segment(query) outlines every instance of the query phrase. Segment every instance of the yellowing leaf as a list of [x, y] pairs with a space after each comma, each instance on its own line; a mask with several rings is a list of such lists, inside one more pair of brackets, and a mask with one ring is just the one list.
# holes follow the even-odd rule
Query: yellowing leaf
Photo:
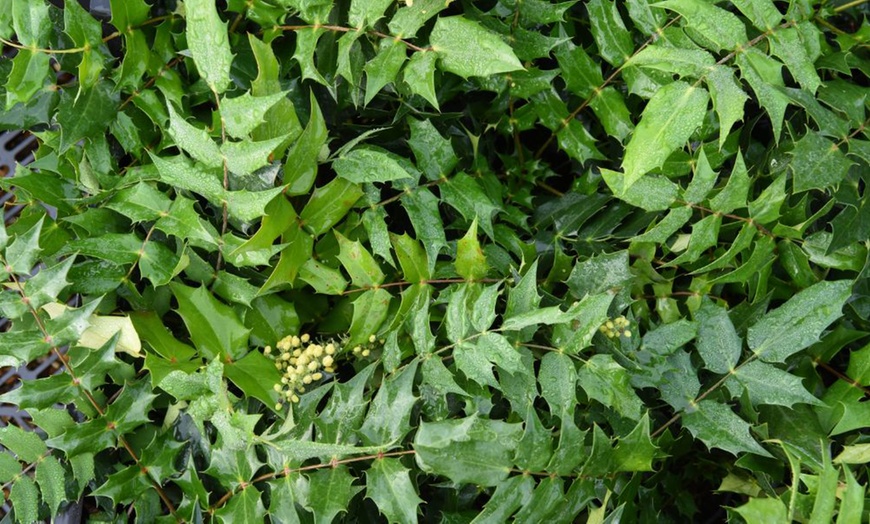
[[[141, 352], [141, 341], [129, 317], [125, 316], [107, 316], [94, 314], [89, 317], [89, 326], [82, 334], [76, 345], [93, 349], [99, 349], [109, 341], [116, 333], [120, 333], [116, 346], [116, 351], [124, 352], [138, 358], [145, 357]], [[59, 316], [69, 309], [67, 306], [57, 303], [49, 303], [42, 307], [52, 319]]]

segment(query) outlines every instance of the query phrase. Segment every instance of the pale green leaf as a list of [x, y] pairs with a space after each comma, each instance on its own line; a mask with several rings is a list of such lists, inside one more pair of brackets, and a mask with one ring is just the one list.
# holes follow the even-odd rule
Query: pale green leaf
[[464, 237], [457, 242], [457, 252], [456, 259], [454, 264], [458, 275], [469, 281], [475, 281], [485, 277], [488, 270], [488, 264], [477, 237], [477, 219], [475, 218]]
[[486, 76], [523, 69], [521, 64], [508, 44], [504, 43], [498, 35], [484, 28], [474, 21], [458, 16], [438, 18], [430, 36], [430, 43], [439, 56], [442, 69], [465, 78], [476, 76]]
[[264, 122], [265, 115], [280, 101], [285, 99], [287, 93], [283, 91], [263, 96], [253, 96], [248, 92], [234, 98], [221, 98], [220, 111], [227, 134], [235, 138], [241, 139], [247, 137], [253, 130]]
[[672, 10], [682, 15], [686, 21], [687, 27], [702, 37], [702, 45], [718, 52], [723, 49], [728, 50], [735, 50], [745, 44], [748, 40], [744, 25], [737, 16], [732, 13], [703, 0], [668, 0], [654, 3], [654, 7]]
[[424, 471], [444, 476], [456, 483], [471, 483], [483, 486], [495, 486], [505, 480], [510, 473], [514, 453], [522, 432], [521, 424], [510, 424], [500, 421], [480, 418], [474, 416], [463, 419], [448, 420], [437, 422], [422, 422], [416, 434], [414, 442], [415, 456], [417, 463]]
[[212, 90], [219, 94], [224, 92], [229, 86], [230, 80], [230, 69], [233, 59], [229, 43], [226, 24], [220, 19], [215, 4], [215, 0], [187, 0], [185, 4], [186, 37], [190, 52], [201, 76]]
[[384, 182], [412, 177], [401, 165], [388, 154], [372, 149], [355, 149], [334, 160], [333, 167], [339, 176], [351, 182], [359, 184], [367, 182]]
[[55, 514], [60, 503], [66, 500], [65, 485], [65, 472], [59, 461], [54, 456], [50, 455], [43, 459], [37, 464], [35, 477], [40, 489], [43, 499], [48, 506], [51, 513]]
[[708, 101], [708, 94], [706, 90], [678, 80], [660, 89], [650, 101], [644, 110], [641, 120], [627, 146], [622, 166], [625, 171], [625, 179], [620, 193], [624, 193], [645, 174], [654, 169], [662, 166], [671, 153], [684, 145], [695, 130], [701, 125]]

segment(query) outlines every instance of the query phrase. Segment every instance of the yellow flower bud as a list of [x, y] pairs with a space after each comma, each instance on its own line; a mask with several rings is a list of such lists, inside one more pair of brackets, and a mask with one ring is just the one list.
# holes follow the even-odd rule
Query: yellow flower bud
[[335, 352], [335, 348], [334, 344], [330, 343], [325, 347], [325, 353], [328, 355], [333, 355]]
[[334, 360], [332, 356], [328, 355], [327, 355], [323, 358], [322, 363], [325, 367], [329, 367], [333, 364]]
[[372, 336], [371, 334], [368, 340], [370, 344], [376, 342], [377, 338], [373, 333]]
[[283, 407], [282, 402], [281, 404], [280, 402], [275, 404], [275, 410], [281, 410]]
[[364, 349], [361, 354], [364, 358], [369, 356], [370, 354], [370, 350], [368, 349]]
[[307, 334], [303, 334], [300, 339], [302, 343], [306, 343], [309, 342], [310, 339], [310, 335], [306, 333]]

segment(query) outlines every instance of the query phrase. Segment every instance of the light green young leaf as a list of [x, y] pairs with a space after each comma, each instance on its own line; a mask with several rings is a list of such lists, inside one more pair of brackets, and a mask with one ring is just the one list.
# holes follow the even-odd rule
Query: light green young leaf
[[215, 6], [215, 0], [188, 0], [185, 4], [186, 37], [191, 54], [200, 74], [210, 88], [218, 94], [222, 93], [227, 89], [230, 82], [230, 69], [233, 59], [228, 39], [226, 24], [221, 21]]
[[395, 234], [390, 234], [391, 243], [398, 259], [402, 272], [403, 278], [407, 281], [416, 284], [429, 279], [430, 275], [428, 262], [425, 250], [420, 243], [406, 234], [400, 236]]
[[611, 191], [621, 200], [647, 211], [659, 211], [668, 209], [679, 196], [679, 187], [665, 177], [654, 175], [642, 176], [629, 185], [628, 177], [618, 172], [601, 168], [601, 174]]
[[480, 246], [477, 236], [477, 219], [475, 218], [464, 237], [457, 242], [457, 255], [454, 264], [458, 275], [469, 281], [474, 281], [482, 279], [486, 276], [488, 269], [487, 260]]
[[818, 340], [824, 329], [842, 315], [841, 309], [852, 293], [852, 282], [847, 280], [823, 281], [799, 292], [781, 306], [769, 312], [748, 330], [748, 345], [763, 362], [782, 362], [791, 355], [807, 347]]
[[701, 44], [717, 52], [723, 49], [732, 51], [744, 45], [748, 40], [744, 25], [736, 15], [703, 0], [668, 0], [654, 3], [653, 7], [672, 10], [682, 15], [687, 22], [688, 27], [703, 38]]
[[367, 288], [374, 287], [382, 283], [385, 277], [383, 272], [380, 267], [366, 248], [358, 241], [351, 241], [336, 231], [334, 231], [336, 237], [340, 248], [340, 252], [337, 258], [351, 277], [353, 284], [360, 288]]
[[708, 92], [702, 88], [692, 86], [685, 82], [677, 81], [661, 88], [650, 101], [644, 110], [641, 120], [627, 146], [622, 166], [625, 172], [622, 194], [644, 175], [653, 169], [662, 166], [669, 155], [686, 143], [691, 135], [702, 123], [708, 101]]
[[304, 282], [312, 286], [316, 292], [329, 295], [340, 295], [346, 288], [347, 282], [339, 271], [323, 264], [310, 257], [298, 268], [298, 278]]
[[398, 38], [411, 38], [415, 37], [418, 30], [430, 19], [449, 6], [449, 4], [443, 0], [418, 0], [407, 4], [396, 11], [388, 24], [389, 32]]
[[430, 36], [430, 44], [439, 55], [441, 68], [464, 78], [475, 76], [486, 76], [524, 69], [510, 46], [503, 42], [498, 35], [485, 29], [476, 22], [459, 16], [438, 18]]
[[388, 154], [372, 149], [355, 149], [335, 159], [333, 166], [338, 176], [357, 184], [368, 182], [384, 182], [412, 177], [401, 165]]
[[36, 469], [35, 477], [40, 489], [43, 499], [48, 506], [52, 515], [56, 514], [57, 509], [62, 501], [66, 501], [65, 484], [65, 472], [59, 461], [53, 455], [49, 455], [38, 463]]
[[767, 522], [784, 522], [788, 521], [787, 510], [786, 506], [781, 499], [768, 497], [762, 498], [756, 497], [752, 497], [747, 503], [733, 509], [750, 524], [761, 524]]
[[25, 475], [18, 478], [14, 483], [11, 488], [9, 496], [9, 500], [12, 504], [15, 515], [16, 522], [29, 523], [38, 522], [38, 501], [39, 503], [38, 491], [35, 483], [29, 476]]
[[252, 96], [251, 92], [246, 92], [240, 96], [233, 98], [222, 97], [220, 104], [220, 111], [227, 134], [235, 138], [242, 139], [248, 136], [253, 130], [264, 122], [264, 116], [280, 101], [286, 99], [287, 91], [280, 91], [273, 94], [262, 96]]
[[763, 31], [771, 30], [781, 22], [782, 16], [774, 4], [772, 0], [732, 0], [732, 2], [757, 28]]
[[719, 119], [719, 147], [721, 151], [734, 124], [743, 119], [745, 102], [749, 98], [737, 82], [731, 68], [723, 65], [714, 65], [704, 77], [712, 99], [713, 105]]
[[629, 65], [645, 68], [649, 68], [684, 77], [700, 78], [715, 66], [715, 58], [707, 51], [700, 49], [684, 49], [660, 45], [654, 45], [646, 47], [630, 58]]
[[175, 110], [171, 103], [167, 105], [170, 122], [168, 132], [177, 145], [195, 159], [207, 166], [216, 168], [222, 165], [223, 156], [218, 146], [211, 138], [205, 130], [195, 127], [184, 120]]
[[374, 501], [380, 511], [390, 522], [411, 523], [417, 522], [418, 517], [417, 513], [419, 504], [425, 502], [418, 496], [410, 477], [411, 470], [402, 465], [398, 459], [390, 458], [376, 459], [366, 473], [366, 497]]
[[750, 425], [735, 414], [729, 406], [712, 400], [703, 400], [682, 415], [683, 424], [694, 436], [702, 441], [709, 447], [722, 449], [736, 455], [742, 452], [748, 452], [767, 457], [771, 457], [769, 453], [754, 440], [749, 431]]

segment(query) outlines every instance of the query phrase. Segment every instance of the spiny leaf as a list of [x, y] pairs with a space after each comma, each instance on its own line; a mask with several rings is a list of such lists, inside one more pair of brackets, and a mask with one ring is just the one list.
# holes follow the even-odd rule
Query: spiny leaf
[[510, 47], [495, 34], [482, 27], [476, 22], [460, 16], [438, 17], [430, 37], [430, 43], [439, 56], [441, 66], [444, 70], [466, 78], [474, 76], [485, 76], [519, 70], [523, 68]]
[[233, 58], [229, 44], [226, 25], [221, 20], [217, 12], [214, 0], [189, 0], [186, 4], [186, 35], [191, 54], [200, 74], [212, 90], [219, 94], [226, 90], [230, 81], [230, 68]]
[[678, 80], [660, 89], [648, 104], [634, 134], [626, 147], [625, 156], [622, 165], [625, 172], [625, 179], [619, 193], [624, 193], [641, 177], [656, 167], [660, 167], [671, 153], [685, 144], [691, 135], [701, 124], [708, 101], [708, 95], [706, 90]]
[[786, 358], [817, 341], [823, 330], [842, 315], [841, 309], [851, 295], [852, 281], [841, 280], [820, 282], [796, 294], [781, 306], [769, 312], [748, 330], [748, 345], [761, 360], [767, 362], [783, 362]]
[[729, 406], [712, 400], [703, 400], [693, 407], [683, 415], [683, 425], [690, 430], [695, 437], [701, 440], [710, 447], [714, 447], [722, 449], [736, 455], [741, 452], [748, 452], [767, 457], [771, 455], [753, 439], [749, 432], [750, 425], [735, 414]]

